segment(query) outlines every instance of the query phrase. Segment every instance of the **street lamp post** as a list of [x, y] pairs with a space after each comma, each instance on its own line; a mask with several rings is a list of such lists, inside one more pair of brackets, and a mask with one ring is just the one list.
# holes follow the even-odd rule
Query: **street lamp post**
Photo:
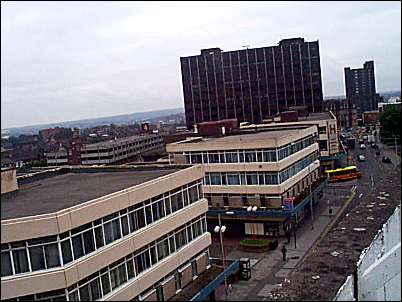
[[[247, 212], [253, 212], [257, 211], [257, 206], [250, 206], [247, 208]], [[254, 224], [254, 222], [252, 222], [252, 226], [253, 240], [255, 240]]]
[[[225, 270], [226, 265], [225, 260], [224, 248], [223, 241], [223, 233], [225, 232], [226, 228], [225, 226], [222, 226], [221, 221], [221, 214], [218, 214], [218, 223], [219, 225], [214, 227], [214, 232], [217, 233], [219, 232], [220, 236], [220, 240], [222, 257], [223, 270]], [[224, 279], [225, 289], [225, 293], [227, 297], [227, 280], [226, 275]]]
[[[311, 229], [314, 229], [314, 222], [313, 205], [313, 199], [311, 195], [311, 188], [312, 176], [311, 179], [309, 182], [309, 192], [310, 204], [311, 220], [311, 225], [312, 223]], [[310, 179], [310, 166], [309, 164], [308, 169], [309, 174], [308, 175]]]

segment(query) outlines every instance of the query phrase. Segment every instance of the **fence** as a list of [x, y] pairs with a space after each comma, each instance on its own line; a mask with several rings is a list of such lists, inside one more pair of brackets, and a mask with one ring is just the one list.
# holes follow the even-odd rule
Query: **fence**
[[192, 301], [204, 301], [219, 285], [223, 283], [225, 279], [237, 271], [240, 267], [240, 261], [238, 260], [234, 260], [226, 269], [213, 280], [204, 288], [189, 300]]

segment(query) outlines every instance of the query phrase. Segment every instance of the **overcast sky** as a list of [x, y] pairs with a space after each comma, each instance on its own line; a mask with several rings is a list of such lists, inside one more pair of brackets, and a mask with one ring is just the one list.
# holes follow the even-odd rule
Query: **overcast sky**
[[237, 2], [212, 3], [192, 2], [73, 2], [1, 2], [1, 128], [97, 117], [179, 107], [183, 107], [183, 98], [179, 57], [199, 54], [201, 48], [219, 47], [224, 50], [235, 50], [244, 45], [258, 47], [275, 45], [283, 38], [302, 37], [309, 41], [319, 39], [324, 96], [344, 95], [344, 82], [343, 67], [348, 66], [354, 68], [361, 67], [365, 60], [375, 60], [375, 66], [377, 91], [401, 90], [401, 2], [392, 2]]

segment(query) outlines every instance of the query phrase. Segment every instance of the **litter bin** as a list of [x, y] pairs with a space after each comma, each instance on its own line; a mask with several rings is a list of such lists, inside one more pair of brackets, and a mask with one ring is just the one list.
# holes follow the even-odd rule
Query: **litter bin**
[[241, 258], [239, 259], [240, 263], [240, 268], [241, 278], [244, 280], [249, 280], [251, 277], [251, 266], [250, 259], [248, 258]]

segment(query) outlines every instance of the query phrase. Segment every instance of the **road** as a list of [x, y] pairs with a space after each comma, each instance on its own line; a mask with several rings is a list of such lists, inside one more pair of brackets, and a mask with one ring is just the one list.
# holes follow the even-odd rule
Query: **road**
[[[340, 186], [350, 186], [357, 185], [356, 193], [357, 197], [347, 208], [346, 212], [357, 204], [361, 198], [375, 191], [382, 191], [381, 187], [384, 180], [384, 176], [395, 170], [396, 165], [400, 163], [400, 159], [387, 147], [381, 144], [379, 146], [381, 153], [380, 155], [376, 155], [374, 149], [368, 144], [366, 144], [367, 149], [363, 150], [359, 149], [359, 144], [357, 144], [355, 149], [350, 150], [348, 154], [352, 156], [352, 159], [362, 174], [362, 178], [358, 179], [358, 180], [329, 185]], [[392, 161], [391, 163], [383, 163], [382, 158], [384, 155], [390, 157]], [[358, 155], [364, 155], [367, 160], [363, 162], [358, 162], [357, 159]]]
[[[325, 236], [312, 247], [305, 258], [292, 272], [288, 277], [288, 281], [282, 282], [282, 286], [273, 289], [270, 296], [267, 300], [295, 300], [299, 301], [304, 300], [314, 301], [319, 300], [333, 300], [339, 288], [344, 282], [348, 275], [352, 274], [361, 253], [371, 242], [378, 230], [393, 212], [395, 208], [401, 201], [401, 190], [400, 159], [395, 156], [391, 157], [390, 150], [382, 150], [380, 156], [375, 156], [375, 150], [368, 146], [366, 150], [362, 150], [358, 147], [350, 152], [356, 162], [358, 154], [363, 154], [366, 158], [366, 162], [357, 162], [356, 164], [363, 175], [362, 179], [329, 185], [328, 189], [334, 192], [351, 188], [356, 185], [356, 195], [352, 198], [339, 218], [327, 231]], [[384, 154], [392, 159], [394, 163], [382, 163], [381, 159]], [[380, 191], [389, 193], [388, 197], [380, 196]]]

